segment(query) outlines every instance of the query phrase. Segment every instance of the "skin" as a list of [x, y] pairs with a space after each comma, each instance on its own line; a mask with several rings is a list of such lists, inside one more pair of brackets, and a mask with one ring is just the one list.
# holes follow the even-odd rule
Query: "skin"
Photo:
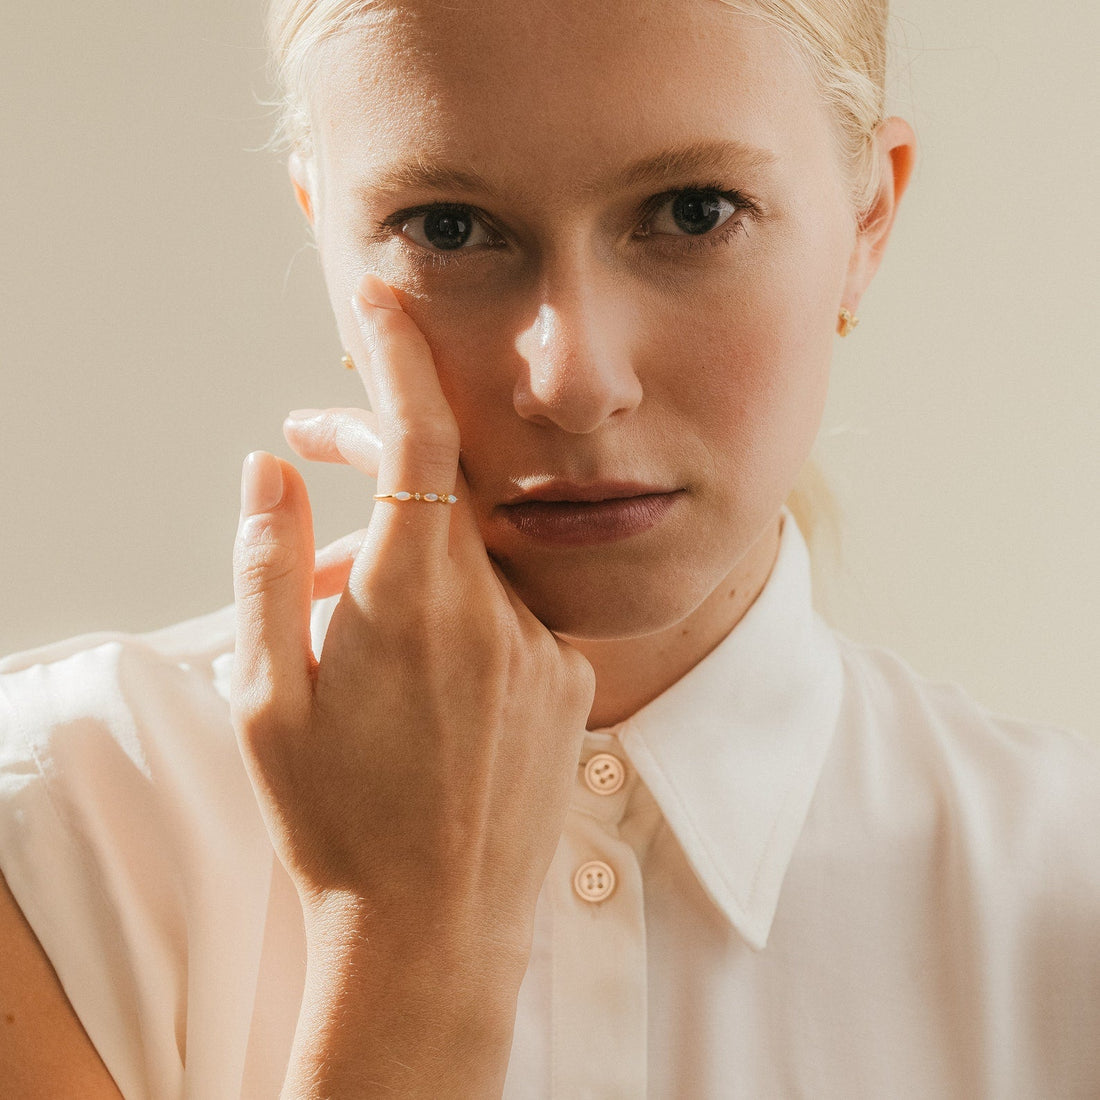
[[[576, 0], [529, 6], [496, 0], [439, 5], [418, 0], [326, 45], [314, 98], [315, 153], [290, 160], [295, 191], [314, 228], [339, 330], [362, 375], [374, 412], [330, 409], [288, 421], [287, 436], [300, 454], [377, 473], [379, 488], [455, 488], [456, 506], [379, 504], [366, 530], [315, 558], [306, 485], [292, 465], [258, 451], [246, 461], [234, 569], [238, 624], [231, 710], [244, 761], [274, 846], [302, 899], [307, 955], [306, 989], [283, 1097], [501, 1095], [519, 990], [529, 955], [535, 902], [561, 830], [585, 728], [623, 719], [697, 662], [733, 628], [762, 587], [775, 559], [780, 508], [809, 450], [821, 417], [838, 308], [854, 311], [878, 264], [911, 169], [914, 141], [907, 124], [891, 118], [875, 134], [884, 180], [872, 209], [858, 219], [818, 91], [778, 34], [711, 1], [609, 0], [598, 13]], [[5, 943], [0, 1078], [26, 1083], [25, 1095], [118, 1096], [14, 899], [0, 890], [0, 943]], [[582, 480], [629, 477], [680, 490], [675, 509], [655, 529], [615, 544], [551, 549], [524, 540], [500, 521], [499, 505], [517, 490], [553, 476]], [[475, 206], [504, 244], [469, 248], [443, 268], [426, 263], [411, 220], [382, 233], [377, 223], [402, 209], [438, 200]], [[667, 207], [649, 209], [653, 195], [705, 183], [751, 195], [754, 213], [724, 243], [689, 250]], [[736, 140], [764, 154], [626, 187], [605, 182], [637, 158], [695, 141]], [[482, 173], [499, 195], [448, 186], [363, 197], [383, 169], [419, 157]], [[341, 591], [320, 659], [309, 649], [310, 596]]]
[[[676, 6], [629, 1], [602, 6], [600, 20], [586, 20], [580, 4], [559, 5], [556, 19], [510, 3], [429, 7], [430, 21], [402, 9], [381, 9], [366, 33], [341, 36], [325, 49], [314, 98], [314, 155], [290, 161], [298, 198], [313, 224], [340, 334], [357, 363], [364, 354], [348, 302], [364, 270], [385, 278], [424, 334], [462, 441], [462, 467], [485, 546], [526, 606], [593, 663], [598, 685], [589, 727], [617, 723], [661, 692], [709, 652], [743, 615], [766, 581], [778, 547], [778, 512], [810, 450], [823, 412], [837, 312], [842, 305], [855, 312], [880, 258], [913, 158], [913, 136], [905, 122], [891, 118], [878, 133], [885, 185], [866, 223], [858, 222], [829, 119], [810, 75], [777, 31], [711, 0]], [[686, 491], [674, 513], [659, 529], [619, 543], [563, 550], [533, 544], [501, 520], [497, 506], [517, 489], [551, 476], [585, 479], [627, 477]], [[707, 140], [734, 140], [763, 151], [772, 163], [732, 162], [626, 187], [582, 190], [646, 154]], [[750, 196], [757, 209], [736, 213], [709, 238], [740, 222], [740, 231], [712, 247], [675, 225], [669, 199], [647, 218], [643, 208], [652, 195], [711, 181]], [[458, 253], [427, 248], [424, 217], [410, 219], [405, 232], [375, 228], [396, 211], [433, 202], [467, 204], [507, 243], [493, 250], [481, 225]], [[501, 196], [466, 187], [404, 189], [380, 196], [369, 189], [387, 167], [419, 158], [481, 173]], [[290, 422], [287, 436], [303, 455], [324, 458], [332, 424]], [[650, 237], [635, 236], [648, 219]]]

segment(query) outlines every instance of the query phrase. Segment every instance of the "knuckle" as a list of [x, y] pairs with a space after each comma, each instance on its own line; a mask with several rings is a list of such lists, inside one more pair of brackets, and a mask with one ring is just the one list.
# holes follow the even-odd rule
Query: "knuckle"
[[459, 436], [456, 424], [441, 417], [412, 419], [404, 416], [397, 424], [398, 444], [406, 459], [418, 467], [422, 466], [429, 469], [456, 464], [459, 451]]
[[235, 676], [231, 697], [231, 718], [239, 739], [245, 744], [252, 748], [266, 740], [267, 734], [277, 723], [277, 712], [270, 686], [254, 674], [246, 676], [238, 671]]
[[257, 672], [245, 678], [240, 678], [234, 684], [231, 696], [231, 719], [239, 741], [257, 761], [263, 762], [291, 737], [292, 732], [304, 722], [304, 715], [293, 713], [297, 708], [292, 707], [286, 699], [281, 698], [270, 678]]
[[566, 680], [566, 691], [576, 703], [590, 702], [595, 691], [596, 681], [594, 669], [588, 660], [576, 650], [570, 647], [564, 651], [564, 668]]
[[295, 548], [281, 539], [271, 525], [249, 523], [235, 542], [233, 558], [234, 578], [238, 596], [247, 596], [264, 592], [298, 570], [301, 566], [300, 555]]
[[329, 427], [329, 433], [326, 443], [331, 452], [352, 464], [359, 458], [363, 448], [363, 431], [361, 423], [346, 416], [335, 417]]
[[251, 680], [247, 682], [238, 681], [234, 686], [231, 702], [231, 713], [232, 721], [240, 739], [251, 746], [264, 738], [265, 732], [272, 727], [274, 717], [271, 695], [261, 686]]

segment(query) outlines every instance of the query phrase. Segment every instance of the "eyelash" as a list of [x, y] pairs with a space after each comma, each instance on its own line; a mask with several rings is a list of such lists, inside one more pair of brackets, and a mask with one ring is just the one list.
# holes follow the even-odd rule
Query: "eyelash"
[[[736, 209], [720, 226], [704, 234], [661, 234], [685, 242], [682, 246], [693, 252], [700, 249], [720, 246], [730, 241], [737, 233], [746, 231], [745, 221], [759, 216], [760, 211], [757, 203], [740, 191], [724, 189], [720, 183], [700, 183], [673, 189], [651, 197], [644, 206], [641, 239], [653, 239], [649, 233], [649, 223], [665, 203], [683, 194], [715, 195], [726, 200]], [[398, 211], [382, 220], [373, 239], [377, 241], [390, 237], [400, 237], [406, 242], [415, 263], [421, 266], [439, 269], [450, 265], [471, 249], [430, 250], [400, 233], [401, 227], [414, 219], [440, 210], [468, 213], [481, 220], [483, 226], [500, 239], [477, 208], [466, 204], [438, 202]]]

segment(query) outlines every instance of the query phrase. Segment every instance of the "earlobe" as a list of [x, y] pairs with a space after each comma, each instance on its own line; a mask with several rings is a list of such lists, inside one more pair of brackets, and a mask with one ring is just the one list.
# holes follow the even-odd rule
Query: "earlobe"
[[312, 174], [307, 163], [298, 152], [293, 152], [288, 160], [288, 169], [297, 202], [310, 224], [314, 227], [314, 214], [312, 196]]

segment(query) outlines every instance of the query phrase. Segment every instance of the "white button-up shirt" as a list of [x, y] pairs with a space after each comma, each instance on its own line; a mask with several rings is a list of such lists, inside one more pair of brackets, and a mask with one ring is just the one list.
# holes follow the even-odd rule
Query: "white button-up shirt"
[[[765, 589], [729, 637], [682, 680], [624, 724], [586, 735], [565, 827], [537, 905], [533, 951], [520, 995], [505, 1095], [510, 1100], [642, 1098], [1100, 1098], [1100, 748], [1065, 731], [990, 715], [955, 685], [926, 682], [893, 654], [838, 637], [812, 611], [807, 550], [793, 519], [786, 513], [778, 558]], [[284, 1071], [301, 995], [304, 950], [297, 898], [268, 841], [238, 755], [227, 709], [233, 618], [225, 611], [148, 636], [99, 635], [11, 658], [0, 666], [0, 867], [51, 959], [75, 1009], [127, 1097], [275, 1097]], [[315, 608], [315, 641], [320, 644], [332, 605]]]

